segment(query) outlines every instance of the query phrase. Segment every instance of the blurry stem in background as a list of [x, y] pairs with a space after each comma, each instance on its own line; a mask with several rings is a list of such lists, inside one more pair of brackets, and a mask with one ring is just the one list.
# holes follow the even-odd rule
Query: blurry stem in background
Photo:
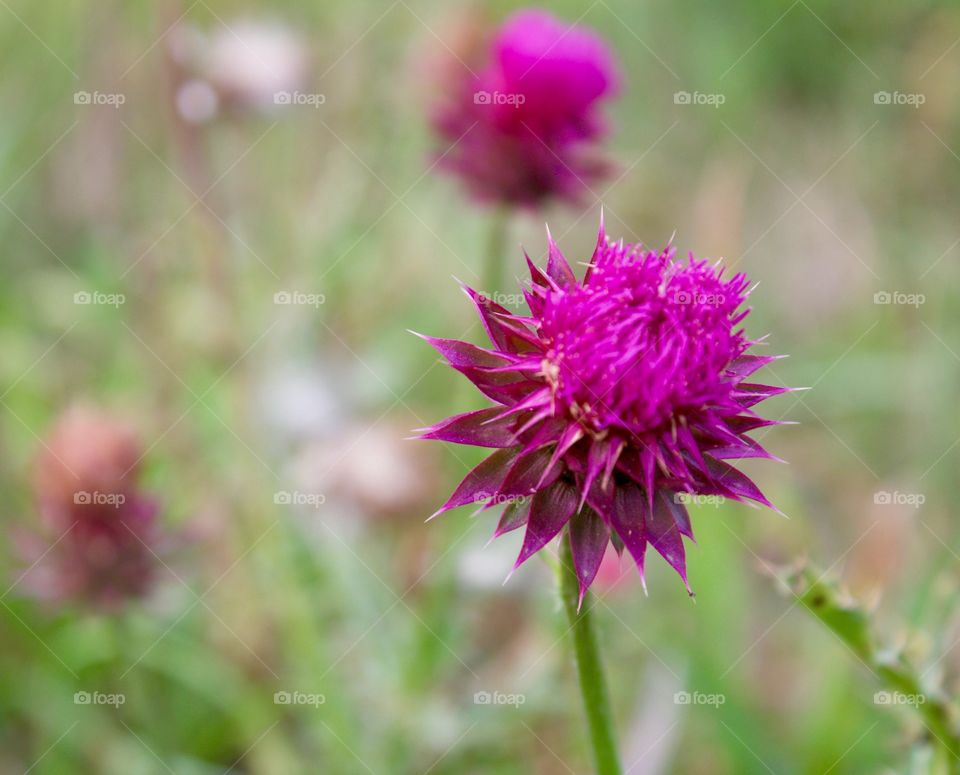
[[[226, 315], [232, 307], [232, 290], [230, 286], [228, 250], [230, 236], [224, 219], [218, 212], [218, 207], [210, 202], [219, 179], [215, 179], [210, 167], [204, 126], [187, 122], [177, 110], [177, 90], [189, 75], [168, 49], [165, 61], [170, 92], [168, 102], [171, 107], [172, 132], [180, 159], [178, 179], [185, 185], [196, 200], [192, 209], [196, 211], [197, 237], [200, 252], [205, 260], [209, 286], [213, 295], [223, 306]], [[169, 3], [163, 26], [171, 30], [188, 11], [183, 2]]]
[[560, 589], [563, 605], [570, 623], [579, 683], [587, 717], [597, 775], [620, 775], [621, 771], [617, 749], [613, 719], [596, 637], [591, 618], [591, 597], [589, 591], [584, 595], [582, 606], [579, 605], [579, 582], [574, 565], [569, 535], [565, 532], [561, 538], [560, 561]]
[[483, 274], [484, 291], [490, 298], [494, 298], [495, 294], [503, 292], [506, 241], [510, 218], [510, 210], [505, 206], [500, 206], [492, 214]]
[[822, 574], [808, 565], [788, 570], [783, 579], [789, 590], [803, 606], [825, 624], [892, 693], [917, 700], [909, 703], [930, 736], [928, 742], [936, 750], [930, 773], [960, 773], [960, 732], [950, 700], [938, 690], [927, 689], [923, 682], [923, 674], [910, 664], [902, 653], [882, 650], [877, 645], [871, 631], [869, 614], [863, 606], [843, 595], [836, 584], [825, 581]]

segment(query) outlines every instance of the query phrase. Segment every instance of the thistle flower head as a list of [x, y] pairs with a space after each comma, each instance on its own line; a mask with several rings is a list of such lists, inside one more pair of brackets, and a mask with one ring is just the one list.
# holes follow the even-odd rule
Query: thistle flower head
[[594, 434], [609, 433], [626, 439], [660, 429], [704, 405], [728, 400], [731, 390], [722, 370], [749, 346], [742, 331], [735, 331], [736, 311], [744, 300], [746, 279], [741, 275], [726, 283], [703, 261], [678, 264], [673, 247], [660, 253], [644, 252], [638, 247], [602, 244], [596, 255], [589, 279], [583, 284], [572, 282], [561, 293], [544, 293], [540, 313], [540, 338], [550, 344], [542, 369], [559, 409]]
[[41, 526], [20, 541], [25, 559], [33, 563], [23, 579], [27, 587], [37, 596], [56, 601], [77, 600], [96, 607], [113, 607], [128, 598], [143, 595], [151, 586], [156, 565], [154, 551], [157, 503], [139, 488], [137, 469], [141, 451], [135, 434], [127, 425], [108, 415], [83, 406], [69, 410], [59, 421], [45, 443], [36, 467], [35, 485]]
[[601, 138], [607, 130], [598, 110], [598, 102], [617, 89], [617, 69], [607, 45], [593, 33], [565, 23], [541, 10], [525, 10], [512, 15], [495, 34], [489, 48], [489, 63], [460, 80], [450, 100], [433, 118], [435, 131], [449, 145], [439, 159], [443, 167], [459, 175], [479, 200], [531, 206], [553, 197], [576, 201], [590, 181], [603, 174], [608, 165], [584, 153], [584, 143]]
[[753, 457], [772, 458], [747, 432], [778, 423], [760, 418], [751, 407], [788, 389], [746, 382], [751, 374], [777, 357], [748, 353], [753, 344], [740, 326], [747, 313], [748, 279], [741, 273], [725, 279], [723, 269], [692, 256], [678, 261], [673, 248], [658, 252], [608, 240], [601, 223], [599, 238], [583, 279], [579, 281], [551, 237], [546, 272], [527, 261], [532, 279], [523, 292], [531, 314], [517, 315], [467, 287], [493, 346], [485, 349], [460, 341], [425, 337], [455, 369], [465, 375], [495, 405], [451, 418], [422, 432], [422, 437], [496, 449], [464, 479], [438, 514], [460, 505], [482, 502], [488, 507], [508, 502], [495, 535], [526, 528], [518, 566], [567, 527], [582, 596], [595, 576], [608, 542], [632, 555], [642, 576], [646, 549], [651, 545], [687, 582], [683, 537], [694, 538], [685, 503], [689, 495], [707, 495], [771, 505], [753, 482], [726, 461]]

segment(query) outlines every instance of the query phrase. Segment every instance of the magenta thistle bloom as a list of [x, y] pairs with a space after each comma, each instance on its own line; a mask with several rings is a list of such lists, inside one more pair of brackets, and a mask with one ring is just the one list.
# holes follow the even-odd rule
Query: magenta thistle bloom
[[779, 423], [758, 417], [751, 407], [789, 389], [746, 382], [751, 374], [777, 357], [747, 353], [754, 344], [739, 326], [750, 310], [742, 308], [748, 293], [748, 280], [742, 273], [723, 280], [723, 270], [690, 256], [687, 262], [677, 261], [673, 247], [658, 253], [607, 239], [601, 220], [599, 239], [581, 282], [551, 238], [546, 273], [527, 260], [532, 280], [523, 292], [531, 314], [517, 316], [467, 287], [493, 346], [489, 350], [461, 341], [424, 337], [453, 367], [473, 382], [495, 405], [448, 419], [423, 431], [421, 437], [496, 449], [466, 477], [437, 514], [468, 503], [485, 502], [487, 508], [508, 502], [494, 535], [526, 528], [516, 568], [567, 527], [582, 598], [596, 574], [609, 541], [620, 552], [627, 547], [643, 577], [645, 551], [651, 545], [687, 582], [683, 537], [694, 538], [683, 494], [713, 495], [772, 506], [752, 481], [726, 461], [744, 458], [772, 458], [747, 432]]
[[565, 23], [541, 10], [525, 10], [512, 15], [500, 28], [490, 46], [490, 62], [477, 73], [463, 79], [449, 103], [434, 116], [434, 129], [450, 146], [440, 159], [443, 166], [459, 175], [478, 200], [533, 206], [553, 196], [576, 202], [587, 183], [603, 174], [608, 165], [584, 152], [584, 143], [601, 138], [607, 131], [597, 107], [600, 100], [616, 90], [618, 78], [613, 58], [606, 44], [593, 33]]

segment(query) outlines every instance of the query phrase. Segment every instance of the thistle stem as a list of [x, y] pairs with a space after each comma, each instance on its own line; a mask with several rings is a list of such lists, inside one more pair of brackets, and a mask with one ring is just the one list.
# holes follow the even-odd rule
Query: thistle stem
[[562, 600], [571, 628], [579, 683], [587, 718], [597, 775], [618, 775], [622, 772], [617, 751], [613, 719], [596, 636], [592, 623], [589, 591], [584, 597], [582, 607], [579, 598], [579, 584], [573, 561], [569, 536], [565, 534], [561, 541], [560, 564], [560, 588]]
[[787, 587], [800, 603], [829, 628], [848, 648], [851, 652], [888, 690], [875, 697], [875, 702], [891, 703], [896, 695], [914, 708], [919, 719], [929, 734], [929, 743], [934, 749], [939, 763], [933, 772], [947, 772], [953, 775], [960, 773], [960, 731], [952, 704], [947, 696], [940, 691], [926, 689], [923, 675], [899, 652], [881, 649], [875, 640], [868, 611], [862, 606], [842, 595], [836, 584], [824, 580], [822, 573], [806, 565], [794, 571], [786, 577]]
[[509, 222], [509, 211], [504, 207], [500, 207], [493, 213], [492, 217], [486, 250], [483, 281], [485, 293], [493, 299], [495, 294], [503, 291], [505, 255], [505, 247]]

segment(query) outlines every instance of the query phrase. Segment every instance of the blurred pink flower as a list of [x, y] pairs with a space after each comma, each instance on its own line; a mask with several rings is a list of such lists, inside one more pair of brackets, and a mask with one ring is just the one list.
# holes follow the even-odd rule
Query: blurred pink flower
[[278, 105], [277, 95], [284, 92], [292, 92], [303, 86], [307, 67], [307, 58], [303, 44], [294, 30], [280, 24], [254, 21], [230, 22], [229, 29], [221, 27], [211, 37], [203, 58], [203, 69], [208, 78], [226, 98], [238, 100], [250, 107], [272, 110]]
[[433, 115], [433, 127], [447, 146], [440, 154], [440, 166], [458, 175], [479, 200], [534, 206], [552, 197], [577, 201], [590, 182], [606, 172], [608, 164], [584, 152], [584, 144], [602, 138], [608, 129], [598, 111], [598, 102], [617, 91], [618, 75], [613, 57], [605, 42], [592, 32], [564, 23], [543, 10], [528, 9], [512, 15], [497, 32], [489, 48], [489, 63], [459, 80], [448, 102]]
[[295, 30], [281, 23], [241, 18], [220, 26], [208, 35], [189, 25], [180, 26], [170, 37], [169, 46], [172, 57], [185, 74], [176, 96], [177, 108], [183, 118], [194, 123], [201, 123], [213, 117], [220, 107], [238, 110], [273, 112], [290, 103], [288, 96], [305, 87], [309, 60], [304, 43]]
[[630, 586], [636, 582], [636, 575], [630, 572], [629, 563], [625, 563], [620, 555], [612, 545], [608, 545], [606, 549], [593, 583], [602, 597], [607, 598], [626, 591]]
[[316, 441], [306, 449], [300, 460], [298, 481], [309, 489], [318, 491], [357, 507], [364, 516], [383, 526], [396, 526], [405, 522], [396, 518], [416, 516], [416, 525], [420, 524], [422, 511], [434, 496], [438, 480], [438, 465], [435, 455], [411, 449], [403, 440], [404, 429], [389, 420], [369, 425], [365, 421], [353, 425], [325, 439]]
[[156, 501], [142, 492], [136, 481], [141, 450], [133, 430], [115, 418], [92, 409], [78, 407], [65, 412], [47, 439], [36, 465], [35, 486], [40, 522], [39, 529], [19, 538], [24, 559], [32, 564], [18, 582], [37, 597], [58, 602], [73, 600], [99, 607], [114, 607], [125, 599], [145, 595], [152, 583], [156, 562], [152, 547], [155, 543]]

